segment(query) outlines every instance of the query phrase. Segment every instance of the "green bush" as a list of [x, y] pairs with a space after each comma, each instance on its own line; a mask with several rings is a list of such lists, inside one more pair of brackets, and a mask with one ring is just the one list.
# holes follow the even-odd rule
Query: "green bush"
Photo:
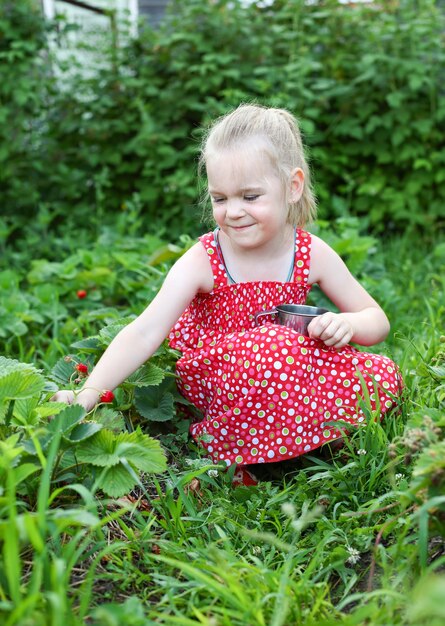
[[16, 2], [5, 0], [0, 7], [0, 187], [2, 195], [2, 213], [20, 213], [23, 208], [28, 213], [41, 197], [39, 178], [46, 159], [37, 157], [41, 142], [37, 139], [42, 132], [41, 127], [47, 114], [45, 110], [45, 93], [47, 88], [48, 78], [41, 54], [46, 47], [45, 24], [41, 18], [39, 10], [32, 0], [22, 0]]
[[[138, 202], [144, 225], [173, 239], [182, 232], [197, 233], [200, 214], [195, 166], [201, 128], [211, 119], [244, 100], [288, 107], [300, 118], [315, 175], [322, 219], [354, 215], [366, 217], [374, 231], [402, 230], [420, 227], [432, 232], [441, 224], [445, 197], [445, 146], [443, 82], [445, 17], [432, 0], [384, 0], [374, 6], [344, 6], [333, 0], [307, 6], [303, 0], [276, 0], [270, 7], [242, 6], [238, 0], [172, 2], [170, 14], [158, 31], [142, 27], [136, 40], [123, 36], [101, 52], [101, 67], [87, 73], [75, 57], [68, 65], [52, 56], [52, 73], [42, 71], [48, 64], [43, 22], [36, 12], [26, 11], [30, 0], [4, 3], [0, 9], [0, 27], [5, 33], [0, 42], [6, 95], [0, 102], [2, 150], [0, 155], [3, 213], [43, 219], [52, 228], [112, 223], [121, 209]], [[63, 48], [66, 25], [58, 23], [59, 41]], [[18, 115], [18, 97], [26, 104]]]

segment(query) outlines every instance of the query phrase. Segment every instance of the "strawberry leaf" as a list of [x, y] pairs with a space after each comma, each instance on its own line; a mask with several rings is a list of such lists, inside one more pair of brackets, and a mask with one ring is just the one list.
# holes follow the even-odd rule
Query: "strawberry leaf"
[[85, 422], [74, 427], [67, 438], [72, 443], [79, 442], [87, 439], [91, 437], [102, 429], [102, 425], [96, 422]]
[[121, 433], [117, 438], [118, 440], [117, 451], [120, 457], [125, 457], [131, 464], [141, 471], [149, 473], [163, 472], [166, 468], [166, 458], [159, 442], [138, 430], [132, 433]]
[[[62, 385], [65, 386], [71, 383], [73, 376], [76, 377], [75, 366], [75, 360], [67, 360], [67, 357], [64, 357], [57, 361], [51, 371], [50, 375], [53, 380]], [[67, 356], [72, 359], [71, 355]]]
[[41, 393], [45, 386], [45, 380], [39, 371], [32, 365], [21, 363], [15, 360], [0, 357], [0, 424], [5, 416], [7, 407], [10, 400], [14, 400], [30, 398]]
[[121, 413], [115, 410], [109, 406], [104, 406], [95, 412], [94, 416], [94, 420], [103, 426], [103, 428], [107, 429], [117, 434], [125, 429], [125, 423]]
[[161, 422], [169, 420], [174, 417], [174, 399], [173, 395], [169, 390], [170, 381], [168, 380], [156, 387], [141, 387], [136, 389], [134, 402], [139, 414], [148, 420]]
[[149, 362], [140, 368], [133, 374], [127, 379], [127, 384], [129, 383], [134, 386], [138, 387], [155, 386], [160, 384], [164, 380], [165, 376], [165, 372], [160, 368], [152, 363]]
[[86, 413], [85, 409], [80, 405], [74, 404], [72, 405], [68, 405], [60, 412], [57, 415], [48, 425], [47, 429], [51, 434], [61, 430], [62, 434], [66, 435], [85, 417]]
[[166, 468], [166, 458], [158, 441], [142, 433], [139, 429], [131, 433], [121, 433], [116, 436], [111, 431], [103, 429], [81, 444], [77, 451], [78, 460], [102, 467], [111, 467], [120, 463], [121, 459], [125, 459], [134, 467], [141, 471], [149, 473], [163, 472]]
[[93, 465], [103, 467], [110, 467], [119, 463], [119, 456], [115, 453], [116, 445], [116, 436], [110, 431], [106, 429], [102, 429], [87, 441], [80, 445], [77, 452], [78, 461], [91, 463]]
[[116, 498], [120, 497], [131, 491], [138, 481], [133, 477], [121, 463], [116, 465], [107, 469], [103, 475], [102, 474], [98, 481], [98, 487], [106, 494], [111, 497]]
[[98, 336], [92, 336], [87, 338], [83, 339], [71, 344], [71, 347], [84, 352], [89, 352], [93, 353], [97, 351], [101, 347], [101, 343]]
[[100, 340], [103, 345], [108, 346], [115, 337], [127, 324], [127, 322], [117, 321], [113, 323], [106, 326], [100, 330], [99, 335]]

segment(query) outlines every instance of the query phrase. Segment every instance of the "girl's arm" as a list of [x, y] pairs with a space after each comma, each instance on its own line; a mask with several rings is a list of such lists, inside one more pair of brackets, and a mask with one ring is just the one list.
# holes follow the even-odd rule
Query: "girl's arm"
[[147, 360], [155, 352], [188, 305], [198, 292], [209, 292], [213, 287], [213, 276], [206, 252], [201, 244], [197, 243], [182, 256], [171, 269], [157, 295], [147, 308], [132, 322], [119, 332], [110, 344], [79, 392], [64, 390], [57, 392], [51, 400], [81, 404], [88, 412], [96, 404], [103, 390], [113, 390]]
[[310, 284], [317, 283], [323, 291], [340, 311], [340, 313], [327, 313], [313, 320], [309, 325], [308, 330], [311, 337], [322, 340], [328, 347], [341, 348], [351, 341], [366, 346], [372, 345], [383, 341], [389, 332], [389, 322], [385, 314], [379, 305], [351, 274], [343, 261], [335, 251], [318, 237], [312, 235], [311, 267], [308, 280]]

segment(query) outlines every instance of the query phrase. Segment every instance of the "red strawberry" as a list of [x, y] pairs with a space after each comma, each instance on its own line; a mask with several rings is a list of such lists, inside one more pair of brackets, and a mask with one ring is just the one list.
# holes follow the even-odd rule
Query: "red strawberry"
[[82, 363], [78, 363], [77, 365], [76, 363], [75, 369], [80, 373], [84, 374], [88, 374], [88, 369], [87, 365]]
[[100, 402], [106, 403], [110, 403], [113, 402], [115, 396], [114, 395], [112, 391], [108, 390], [104, 390], [101, 395], [100, 398]]
[[87, 291], [83, 289], [81, 289], [77, 291], [77, 294], [76, 294], [79, 299], [84, 299], [87, 295]]

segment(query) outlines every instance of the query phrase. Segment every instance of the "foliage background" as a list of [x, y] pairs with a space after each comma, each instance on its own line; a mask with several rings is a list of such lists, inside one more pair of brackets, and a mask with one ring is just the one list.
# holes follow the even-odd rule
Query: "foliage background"
[[[115, 44], [99, 51], [96, 71], [84, 72], [81, 53], [68, 60], [56, 51], [65, 47], [72, 24], [42, 22], [38, 0], [0, 0], [0, 354], [0, 436], [0, 622], [12, 626], [149, 626], [153, 624], [223, 626], [306, 624], [310, 626], [440, 626], [444, 623], [445, 563], [445, 244], [441, 239], [444, 191], [443, 15], [430, 0], [383, 1], [374, 6], [342, 6], [330, 0], [307, 6], [298, 0], [276, 0], [270, 8], [244, 7], [237, 1], [190, 0], [173, 2], [171, 16], [158, 32], [147, 27], [130, 40], [123, 25]], [[342, 451], [316, 451], [282, 467], [269, 465], [258, 488], [231, 488], [231, 472], [217, 472], [188, 437], [189, 408], [175, 391], [174, 368], [177, 355], [163, 344], [154, 357], [116, 390], [114, 404], [98, 406], [92, 414], [49, 401], [57, 386], [77, 388], [114, 335], [153, 298], [171, 264], [202, 230], [195, 167], [202, 125], [243, 99], [289, 107], [301, 120], [317, 183], [321, 219], [311, 228], [333, 247], [388, 313], [393, 329], [386, 342], [372, 349], [390, 355], [400, 366], [407, 386], [400, 413], [383, 421], [367, 406], [367, 425], [350, 434]], [[326, 304], [314, 289], [314, 304]]]
[[173, 238], [184, 232], [194, 235], [201, 231], [196, 176], [196, 158], [202, 126], [243, 100], [288, 107], [300, 120], [314, 171], [322, 218], [356, 215], [364, 217], [374, 231], [399, 232], [419, 227], [431, 232], [443, 225], [445, 192], [444, 15], [431, 0], [384, 0], [375, 5], [343, 6], [332, 0], [306, 5], [303, 0], [275, 0], [270, 7], [242, 6], [239, 2], [196, 0], [172, 1], [170, 14], [159, 31], [143, 25], [136, 40], [128, 37], [122, 24], [120, 37], [100, 52], [101, 64], [96, 73], [85, 72], [77, 55], [67, 63], [53, 51], [66, 45], [66, 36], [72, 26], [60, 20], [53, 24], [43, 23], [37, 0], [3, 1], [0, 10], [0, 179], [4, 238], [32, 218], [55, 230], [114, 222], [121, 210], [136, 210], [144, 225]]

